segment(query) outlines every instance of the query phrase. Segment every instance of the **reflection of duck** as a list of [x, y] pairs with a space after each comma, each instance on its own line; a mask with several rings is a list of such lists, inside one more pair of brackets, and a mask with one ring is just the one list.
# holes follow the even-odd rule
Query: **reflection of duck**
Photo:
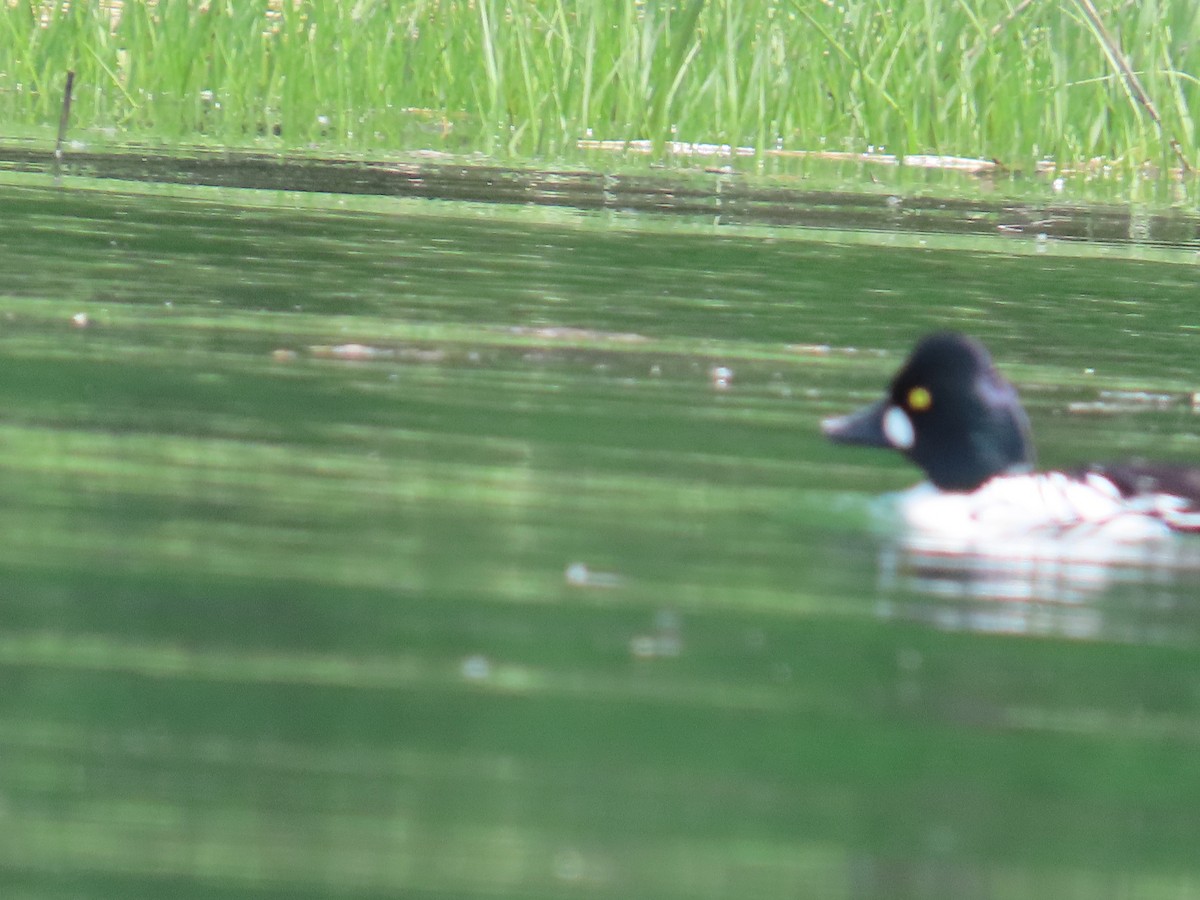
[[[923, 545], [947, 552], [983, 552], [1022, 557], [1045, 555], [1045, 542], [1088, 545], [1082, 556], [1104, 558], [1106, 546], [1135, 543], [1167, 535], [1172, 531], [1200, 531], [1200, 468], [1136, 463], [1096, 465], [1075, 471], [1034, 472], [1028, 420], [1013, 386], [997, 372], [984, 346], [957, 333], [937, 333], [920, 341], [879, 402], [851, 414], [823, 421], [823, 432], [835, 442], [898, 449], [922, 469], [930, 480], [900, 496], [902, 518]], [[1034, 542], [1022, 548], [1020, 538]], [[1006, 538], [1003, 548], [994, 542]]]

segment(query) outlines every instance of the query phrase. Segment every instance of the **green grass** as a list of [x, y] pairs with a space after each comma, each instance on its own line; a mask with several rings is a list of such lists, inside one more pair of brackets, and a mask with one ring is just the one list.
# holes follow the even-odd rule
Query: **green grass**
[[[995, 159], [1018, 168], [1049, 158], [1066, 167], [1097, 159], [1124, 165], [1179, 165], [1171, 140], [1191, 166], [1199, 162], [1193, 115], [1200, 89], [1192, 73], [1200, 70], [1200, 6], [1163, 0], [1098, 3], [1099, 29], [1082, 0], [1055, 3], [984, 0], [827, 3], [820, 0], [652, 0], [601, 4], [590, 0], [356, 0], [229, 0], [126, 3], [118, 16], [99, 3], [8, 0], [0, 6], [0, 116], [11, 136], [22, 129], [51, 133], [57, 122], [66, 70], [77, 71], [72, 135], [113, 133], [126, 138], [368, 152], [426, 149], [557, 159], [572, 157], [579, 138], [651, 140], [661, 154], [669, 141], [720, 142], [756, 148], [947, 154]], [[1122, 65], [1138, 80], [1162, 121], [1151, 117]]]

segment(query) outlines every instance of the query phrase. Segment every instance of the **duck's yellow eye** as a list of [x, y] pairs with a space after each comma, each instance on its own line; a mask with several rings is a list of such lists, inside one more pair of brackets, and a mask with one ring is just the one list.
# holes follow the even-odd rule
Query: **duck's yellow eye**
[[907, 406], [911, 411], [918, 412], [923, 412], [929, 409], [932, 404], [932, 398], [930, 393], [926, 388], [918, 386], [910, 389], [907, 395]]

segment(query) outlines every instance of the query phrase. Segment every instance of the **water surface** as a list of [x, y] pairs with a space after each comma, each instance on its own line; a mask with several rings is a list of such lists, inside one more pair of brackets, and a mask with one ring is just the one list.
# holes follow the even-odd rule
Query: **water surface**
[[179, 189], [147, 191], [14, 177], [0, 189], [0, 567], [5, 626], [0, 633], [0, 881], [7, 896], [425, 897], [1178, 896], [1199, 892], [1200, 614], [1196, 548], [1184, 539], [1140, 564], [1075, 571], [941, 571], [898, 556], [871, 516], [873, 497], [917, 480], [903, 459], [824, 444], [818, 420], [873, 397], [922, 332], [952, 326], [982, 337], [1027, 398], [1044, 465], [1135, 455], [1197, 460], [1195, 269], [1190, 251], [1112, 253], [1048, 242], [859, 239], [783, 228], [740, 229], [609, 212], [558, 212], [447, 202]]

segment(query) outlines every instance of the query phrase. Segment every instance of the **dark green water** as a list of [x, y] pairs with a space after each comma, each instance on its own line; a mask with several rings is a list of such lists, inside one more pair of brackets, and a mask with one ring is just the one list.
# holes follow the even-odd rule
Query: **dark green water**
[[337, 198], [222, 193], [126, 194], [30, 182], [0, 188], [0, 893], [7, 897], [1180, 897], [1200, 894], [1200, 551], [1185, 539], [1151, 564], [1031, 576], [914, 570], [871, 526], [871, 498], [917, 480], [902, 459], [825, 445], [817, 423], [874, 395], [920, 333], [945, 326], [977, 333], [1025, 393], [1046, 465], [1138, 454], [1200, 461], [1195, 259], [1181, 251], [1142, 260], [1053, 245], [829, 240], [799, 231], [734, 231], [639, 217], [384, 201], [349, 209]]

